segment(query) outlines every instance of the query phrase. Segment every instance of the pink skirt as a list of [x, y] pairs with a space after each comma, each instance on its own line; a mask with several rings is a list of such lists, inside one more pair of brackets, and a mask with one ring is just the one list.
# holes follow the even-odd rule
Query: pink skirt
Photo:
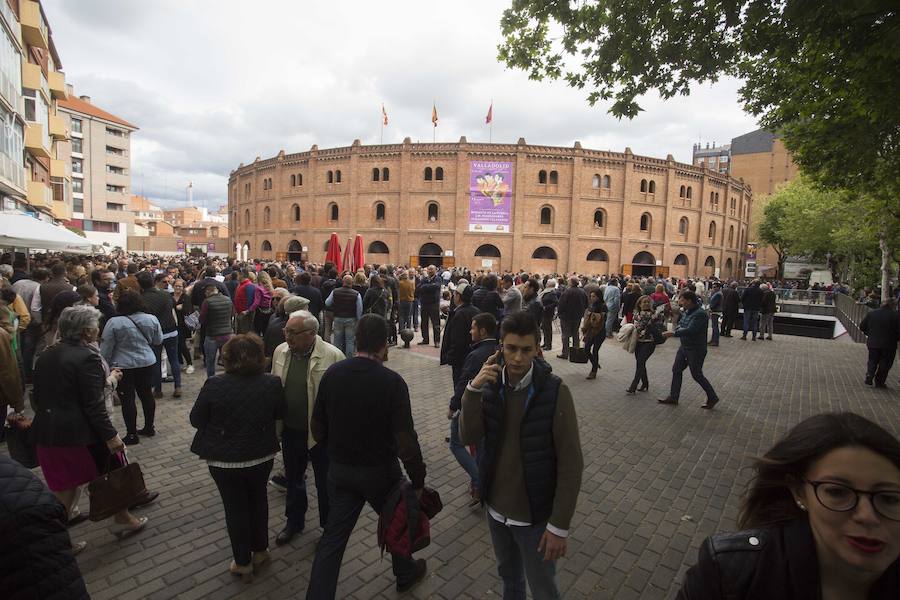
[[94, 458], [86, 446], [52, 447], [37, 445], [37, 458], [49, 489], [54, 492], [68, 490], [87, 483], [97, 478], [99, 474]]

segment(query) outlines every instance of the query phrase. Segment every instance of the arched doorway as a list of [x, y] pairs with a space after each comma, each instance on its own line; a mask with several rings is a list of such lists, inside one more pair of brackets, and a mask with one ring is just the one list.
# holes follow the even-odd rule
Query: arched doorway
[[540, 246], [533, 251], [532, 256], [532, 270], [539, 273], [544, 274], [555, 273], [557, 270], [557, 261], [558, 257], [557, 252], [553, 248], [546, 246]]
[[300, 242], [296, 240], [292, 240], [288, 245], [287, 253], [288, 255], [288, 261], [293, 262], [298, 262], [302, 260], [302, 246]]
[[715, 260], [713, 256], [708, 256], [705, 261], [704, 266], [704, 277], [712, 277], [715, 272]]
[[443, 262], [443, 251], [441, 247], [434, 243], [427, 243], [422, 245], [419, 252], [419, 265], [424, 266], [433, 265], [437, 267], [441, 267]]
[[474, 255], [482, 260], [475, 266], [482, 268], [488, 268], [492, 269], [496, 268], [500, 269], [500, 260], [501, 254], [499, 249], [492, 244], [483, 244], [476, 249]]
[[631, 275], [636, 276], [653, 276], [655, 271], [656, 261], [654, 255], [646, 251], [642, 251], [633, 256], [631, 268]]
[[609, 274], [609, 257], [607, 252], [603, 249], [595, 248], [587, 254], [586, 260], [590, 263], [587, 268], [594, 274]]
[[733, 262], [732, 258], [728, 258], [725, 263], [723, 278], [729, 279], [734, 276], [733, 271]]
[[670, 276], [681, 278], [688, 278], [688, 273], [689, 261], [687, 256], [682, 253], [676, 256], [672, 267], [670, 271]]

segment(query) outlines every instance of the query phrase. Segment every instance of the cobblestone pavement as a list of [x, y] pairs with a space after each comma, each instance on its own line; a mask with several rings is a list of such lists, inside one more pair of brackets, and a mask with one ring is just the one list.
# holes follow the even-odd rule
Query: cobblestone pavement
[[[714, 532], [733, 529], [749, 457], [763, 453], [790, 425], [821, 411], [852, 410], [873, 419], [900, 434], [900, 396], [896, 372], [890, 379], [893, 390], [877, 390], [863, 385], [865, 348], [853, 343], [780, 336], [775, 342], [754, 342], [727, 338], [707, 356], [706, 373], [722, 399], [714, 411], [701, 410], [702, 392], [686, 373], [680, 406], [659, 406], [654, 400], [667, 392], [676, 343], [666, 342], [650, 360], [651, 392], [630, 397], [624, 394], [634, 369], [634, 359], [610, 339], [601, 349], [601, 371], [596, 381], [585, 381], [587, 366], [564, 363], [548, 352], [550, 364], [574, 391], [586, 469], [566, 558], [558, 562], [559, 581], [565, 598], [671, 599], [703, 538]], [[151, 519], [146, 531], [119, 542], [105, 530], [105, 523], [87, 523], [72, 527], [72, 539], [90, 542], [78, 561], [94, 600], [187, 598], [296, 598], [304, 595], [319, 533], [313, 499], [305, 532], [286, 547], [274, 547], [274, 537], [283, 525], [284, 494], [269, 488], [273, 564], [249, 586], [227, 574], [230, 551], [220, 499], [204, 464], [188, 451], [193, 432], [186, 418], [204, 377], [200, 370], [186, 379], [184, 400], [164, 399], [158, 404], [157, 435], [130, 449], [130, 457], [142, 465], [149, 487], [161, 493], [158, 502], [140, 511]], [[428, 483], [440, 491], [446, 507], [433, 524], [431, 545], [417, 556], [428, 558], [428, 578], [405, 595], [414, 598], [499, 598], [499, 582], [483, 513], [466, 508], [466, 477], [447, 449], [446, 403], [450, 387], [449, 367], [438, 367], [434, 348], [418, 347], [412, 351], [392, 348], [388, 365], [403, 375], [410, 386], [414, 417], [428, 469]], [[389, 560], [381, 557], [376, 545], [374, 514], [366, 507], [344, 556], [338, 598], [397, 598]]]

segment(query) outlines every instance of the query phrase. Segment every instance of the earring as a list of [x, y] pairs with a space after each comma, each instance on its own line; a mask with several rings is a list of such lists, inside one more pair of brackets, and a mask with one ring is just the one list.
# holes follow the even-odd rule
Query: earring
[[796, 503], [797, 505], [800, 509], [805, 511], [806, 509], [805, 505], [802, 502], [798, 500], [796, 500]]

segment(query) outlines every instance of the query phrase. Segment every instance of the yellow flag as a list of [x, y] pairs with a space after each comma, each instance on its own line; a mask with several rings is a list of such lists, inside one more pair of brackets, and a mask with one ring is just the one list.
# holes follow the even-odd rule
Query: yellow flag
[[432, 117], [431, 119], [434, 127], [438, 126], [437, 125], [438, 119], [438, 114], [436, 109], [436, 105], [433, 105]]

